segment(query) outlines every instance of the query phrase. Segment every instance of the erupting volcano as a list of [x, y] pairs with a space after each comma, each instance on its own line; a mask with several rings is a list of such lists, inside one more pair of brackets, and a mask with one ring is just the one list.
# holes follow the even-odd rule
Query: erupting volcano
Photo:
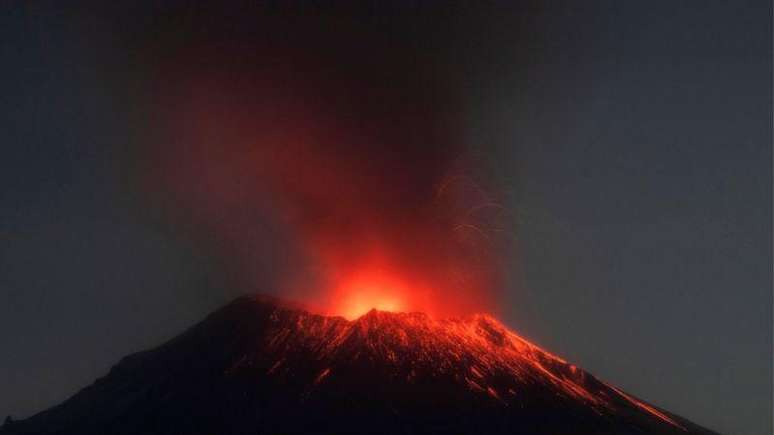
[[394, 23], [371, 11], [300, 14], [260, 8], [255, 13], [197, 14], [186, 5], [170, 31], [152, 31], [152, 20], [141, 20], [143, 37], [132, 54], [152, 46], [148, 58], [134, 63], [150, 63], [147, 113], [137, 109], [152, 135], [129, 153], [131, 172], [127, 188], [137, 188], [141, 214], [173, 240], [210, 268], [218, 288], [246, 289], [269, 288], [275, 294], [304, 301], [304, 308], [266, 297], [241, 297], [161, 347], [125, 357], [107, 375], [58, 406], [21, 421], [6, 423], [0, 433], [9, 434], [325, 434], [576, 434], [711, 433], [701, 427], [625, 393], [519, 337], [491, 316], [503, 292], [518, 293], [506, 275], [518, 272], [516, 245], [509, 241], [517, 226], [504, 205], [490, 161], [478, 154], [470, 129], [469, 96], [461, 86], [457, 52], [449, 59], [432, 49], [432, 39], [416, 39], [411, 30], [425, 25], [396, 11]]
[[23, 421], [7, 423], [0, 434], [211, 434], [344, 433], [393, 434], [438, 433], [517, 434], [708, 434], [713, 433], [680, 417], [643, 402], [521, 338], [492, 317], [483, 314], [438, 320], [425, 314], [371, 310], [354, 320], [310, 313], [300, 307], [263, 296], [239, 298], [189, 330], [158, 348], [126, 357], [105, 376], [60, 405]]

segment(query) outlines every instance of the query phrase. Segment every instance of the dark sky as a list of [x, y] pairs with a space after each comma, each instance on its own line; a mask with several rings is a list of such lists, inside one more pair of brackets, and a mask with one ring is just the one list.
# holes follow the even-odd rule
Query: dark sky
[[[772, 432], [772, 266], [771, 3], [765, 1], [637, 2], [567, 2], [460, 7], [299, 7], [280, 16], [304, 16], [304, 22], [353, 23], [398, 41], [410, 54], [393, 59], [410, 72], [410, 55], [431, 59], [459, 109], [454, 128], [478, 174], [492, 186], [507, 212], [507, 280], [498, 305], [503, 320], [524, 336], [635, 395], [723, 433], [764, 434]], [[174, 2], [78, 7], [35, 1], [6, 3], [0, 9], [0, 123], [3, 133], [0, 169], [0, 414], [21, 418], [54, 405], [102, 375], [123, 355], [159, 344], [249, 288], [234, 279], [222, 252], [194, 237], [154, 201], [139, 180], [154, 162], [143, 159], [148, 148], [174, 146], [161, 141], [155, 109], [165, 92], [170, 60], [193, 46], [228, 36], [255, 43], [255, 33], [242, 38], [253, 19], [265, 23], [265, 9], [234, 4], [218, 12]], [[253, 259], [258, 270], [273, 268], [276, 230], [264, 224], [250, 230], [268, 246]], [[187, 68], [174, 70], [184, 78]]]

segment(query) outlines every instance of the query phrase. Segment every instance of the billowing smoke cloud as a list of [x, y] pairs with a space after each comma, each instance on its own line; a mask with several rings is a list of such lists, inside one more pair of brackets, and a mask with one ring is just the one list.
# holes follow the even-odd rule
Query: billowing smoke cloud
[[283, 292], [329, 311], [345, 313], [359, 304], [380, 304], [391, 308], [453, 314], [486, 308], [498, 281], [488, 217], [499, 211], [486, 192], [477, 186], [466, 166], [459, 122], [459, 106], [444, 73], [419, 43], [379, 31], [342, 15], [308, 18], [285, 13], [256, 19], [253, 27], [241, 25], [236, 31], [217, 28], [166, 51], [155, 79], [158, 91], [153, 117], [164, 138], [144, 156], [152, 169], [145, 183], [156, 203], [164, 205], [174, 225], [191, 229], [191, 235], [208, 240], [240, 283], [250, 289]]

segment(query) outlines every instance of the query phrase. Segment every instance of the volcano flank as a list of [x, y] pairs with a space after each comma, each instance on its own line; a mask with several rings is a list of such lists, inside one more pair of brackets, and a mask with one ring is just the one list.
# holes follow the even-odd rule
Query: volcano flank
[[437, 320], [420, 313], [394, 313], [373, 310], [354, 320], [313, 314], [299, 307], [269, 297], [253, 296], [237, 299], [161, 347], [124, 357], [108, 374], [59, 405], [22, 421], [6, 423], [0, 430], [2, 434], [148, 434], [407, 433], [614, 434], [675, 433], [709, 434], [713, 433], [682, 418], [642, 402], [519, 337], [489, 315]]

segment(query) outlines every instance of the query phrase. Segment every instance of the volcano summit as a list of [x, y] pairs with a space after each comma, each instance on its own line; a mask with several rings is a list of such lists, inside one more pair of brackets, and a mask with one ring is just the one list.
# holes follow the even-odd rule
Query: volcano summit
[[403, 434], [427, 433], [528, 434], [712, 434], [708, 430], [633, 397], [528, 342], [485, 314], [438, 321], [420, 313], [393, 313], [373, 310], [355, 320], [317, 315], [270, 297], [241, 297], [160, 347], [123, 358], [108, 374], [60, 405], [21, 421], [4, 424], [1, 434], [218, 434], [336, 433]]

